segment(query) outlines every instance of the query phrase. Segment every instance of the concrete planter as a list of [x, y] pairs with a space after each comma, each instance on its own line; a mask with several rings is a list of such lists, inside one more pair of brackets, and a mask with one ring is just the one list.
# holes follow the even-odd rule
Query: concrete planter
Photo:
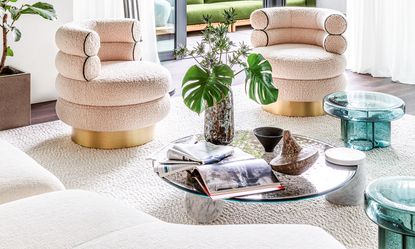
[[23, 126], [30, 125], [31, 115], [30, 88], [30, 73], [25, 73], [10, 67], [7, 69], [12, 73], [8, 75], [0, 76], [0, 130], [10, 129]]

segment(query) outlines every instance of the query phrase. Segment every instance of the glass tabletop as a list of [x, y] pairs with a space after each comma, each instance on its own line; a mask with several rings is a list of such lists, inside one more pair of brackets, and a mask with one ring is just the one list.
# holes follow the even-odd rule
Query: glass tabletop
[[365, 192], [366, 206], [366, 213], [368, 214], [369, 218], [382, 227], [392, 231], [411, 236], [415, 236], [415, 177], [405, 176], [396, 176], [394, 177], [386, 177], [376, 180], [368, 185]]
[[324, 98], [324, 109], [328, 114], [347, 120], [372, 122], [389, 121], [395, 120], [403, 116], [405, 112], [405, 103], [401, 99], [391, 95], [376, 92], [358, 91], [350, 91], [348, 92], [337, 92], [329, 95]]
[[[228, 199], [232, 201], [249, 202], [273, 202], [290, 201], [316, 197], [321, 196], [336, 190], [347, 184], [355, 175], [357, 167], [345, 167], [332, 164], [325, 160], [324, 151], [334, 146], [314, 139], [297, 135], [293, 136], [302, 147], [312, 146], [319, 151], [319, 157], [315, 164], [307, 171], [299, 176], [291, 176], [276, 172], [275, 173], [281, 184], [285, 186], [285, 190], [271, 192]], [[273, 158], [280, 154], [282, 147], [281, 143], [277, 145], [273, 153], [265, 153], [263, 148], [251, 131], [237, 131], [231, 145], [237, 147], [246, 152], [258, 158], [262, 158], [269, 163]], [[207, 196], [202, 191], [198, 190], [197, 186], [187, 172], [181, 172], [162, 178], [167, 182], [176, 187], [187, 192], [203, 196]], [[203, 140], [203, 135], [195, 135], [176, 140], [174, 143], [184, 143], [192, 139]], [[168, 147], [162, 149], [155, 154], [154, 158], [160, 158], [164, 157]]]

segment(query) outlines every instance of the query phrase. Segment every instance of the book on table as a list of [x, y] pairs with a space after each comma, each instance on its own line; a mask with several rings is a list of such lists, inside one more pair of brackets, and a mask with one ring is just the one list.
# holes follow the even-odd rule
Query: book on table
[[250, 159], [246, 160], [220, 162], [215, 164], [199, 165], [190, 173], [204, 193], [213, 199], [225, 199], [240, 196], [256, 194], [275, 191], [284, 189], [284, 187], [279, 181], [266, 161], [262, 159]]

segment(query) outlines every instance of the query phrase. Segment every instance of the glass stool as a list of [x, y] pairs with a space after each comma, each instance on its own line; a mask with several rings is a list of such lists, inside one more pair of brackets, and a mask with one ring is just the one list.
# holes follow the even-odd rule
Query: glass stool
[[324, 110], [328, 114], [341, 119], [341, 136], [344, 141], [346, 146], [350, 148], [366, 151], [375, 148], [381, 148], [390, 146], [391, 142], [391, 121], [401, 118], [405, 112], [405, 103], [400, 99], [391, 95], [374, 92], [352, 91], [350, 92], [337, 92], [329, 95], [324, 98]]
[[365, 192], [365, 211], [369, 218], [379, 226], [379, 249], [404, 249], [415, 248], [415, 177], [402, 177], [389, 177], [381, 178], [368, 185]]

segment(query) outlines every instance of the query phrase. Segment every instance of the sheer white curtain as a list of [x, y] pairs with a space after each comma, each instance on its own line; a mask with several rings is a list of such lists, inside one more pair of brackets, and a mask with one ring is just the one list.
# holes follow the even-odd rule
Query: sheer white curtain
[[349, 24], [348, 33], [349, 48], [348, 49], [348, 66], [352, 71], [360, 73], [368, 73], [376, 77], [392, 77], [392, 80], [415, 85], [415, 0], [348, 0], [347, 5], [347, 15]]
[[[124, 13], [123, 0], [74, 0], [74, 20], [77, 21], [88, 19], [103, 18], [124, 18]], [[154, 0], [138, 0], [139, 6], [139, 11], [143, 42], [142, 43], [143, 48], [142, 52], [143, 60], [155, 62], [159, 62], [157, 47], [154, 11]]]

